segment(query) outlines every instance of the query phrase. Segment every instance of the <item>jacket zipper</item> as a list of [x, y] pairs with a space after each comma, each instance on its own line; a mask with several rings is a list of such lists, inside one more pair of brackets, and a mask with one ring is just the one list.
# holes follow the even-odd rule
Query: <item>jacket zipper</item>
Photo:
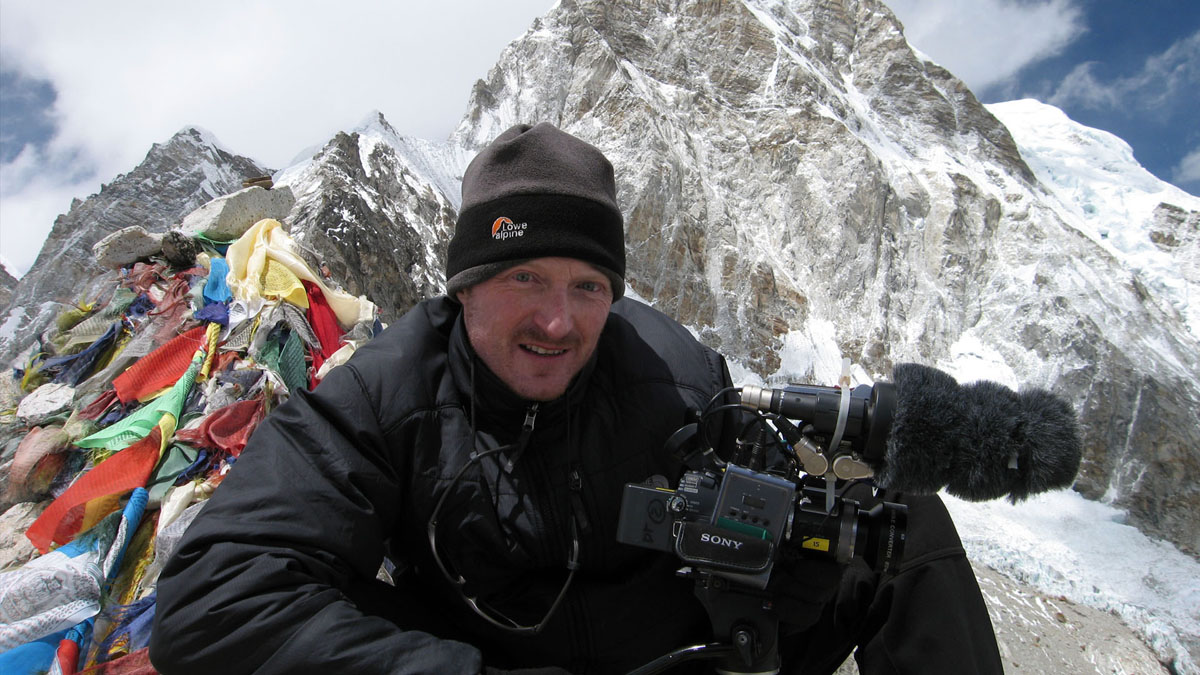
[[[582, 472], [578, 456], [578, 449], [570, 436], [571, 431], [568, 424], [565, 440], [568, 446], [569, 458], [567, 470], [567, 518], [560, 517], [549, 458], [542, 453], [535, 454], [531, 466], [537, 489], [532, 495], [544, 498], [541, 539], [545, 543], [543, 551], [548, 560], [556, 558], [563, 567], [569, 559], [574, 537], [569, 533], [574, 529], [582, 545], [591, 526], [586, 514], [582, 492]], [[569, 593], [552, 621], [565, 621], [569, 654], [574, 654], [574, 665], [583, 666], [591, 660], [592, 642], [585, 616], [586, 612], [576, 595]], [[527, 411], [526, 424], [532, 430], [531, 414]], [[529, 408], [536, 413], [536, 403]]]

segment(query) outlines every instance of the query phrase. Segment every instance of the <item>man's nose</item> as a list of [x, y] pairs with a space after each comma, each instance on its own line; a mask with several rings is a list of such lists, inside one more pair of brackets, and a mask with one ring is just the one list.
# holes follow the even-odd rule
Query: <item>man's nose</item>
[[537, 315], [538, 326], [545, 334], [547, 338], [554, 340], [564, 339], [573, 329], [573, 317], [566, 291], [554, 289], [544, 293]]

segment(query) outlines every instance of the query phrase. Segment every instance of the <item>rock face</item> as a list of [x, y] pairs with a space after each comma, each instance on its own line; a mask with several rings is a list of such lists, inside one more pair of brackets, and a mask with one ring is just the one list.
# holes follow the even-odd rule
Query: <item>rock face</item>
[[[545, 119], [595, 143], [615, 162], [627, 222], [630, 284], [639, 294], [698, 331], [706, 341], [765, 378], [834, 382], [838, 355], [846, 355], [874, 376], [887, 375], [895, 362], [916, 361], [952, 368], [968, 346], [982, 345], [1008, 384], [1048, 387], [1076, 405], [1085, 431], [1086, 461], [1079, 488], [1092, 497], [1107, 495], [1142, 527], [1194, 553], [1200, 552], [1200, 486], [1185, 478], [1200, 469], [1200, 391], [1196, 384], [1200, 347], [1177, 313], [1164, 312], [1134, 273], [1064, 218], [1038, 184], [1006, 128], [952, 75], [911, 51], [892, 12], [875, 0], [827, 2], [725, 2], [624, 3], [564, 0], [505, 51], [496, 67], [477, 85], [455, 139], [476, 148], [513, 123]], [[804, 364], [782, 364], [777, 353], [784, 344], [809, 345], [815, 357]]]
[[316, 270], [323, 264], [355, 295], [366, 295], [380, 308], [382, 321], [389, 322], [420, 300], [443, 291], [445, 249], [456, 218], [459, 199], [458, 186], [468, 155], [459, 148], [399, 136], [378, 112], [352, 133], [339, 133], [312, 159], [277, 176], [275, 190], [292, 188], [297, 200], [287, 221], [290, 232]]
[[0, 318], [0, 362], [6, 363], [28, 346], [48, 326], [63, 304], [89, 298], [111, 283], [93, 286], [90, 280], [103, 269], [93, 256], [92, 246], [106, 236], [130, 226], [141, 226], [146, 232], [160, 235], [178, 224], [184, 216], [214, 198], [239, 190], [243, 179], [270, 172], [249, 159], [231, 154], [198, 128], [186, 128], [162, 144], [155, 144], [139, 166], [102, 187], [100, 192], [83, 201], [75, 200], [67, 213], [58, 217], [32, 268], [16, 285], [6, 311]]
[[[978, 164], [1022, 188], [1032, 179], [1007, 132], [949, 73], [916, 60], [891, 14], [879, 3], [680, 3], [669, 10], [633, 3], [565, 2], [505, 55], [486, 83], [478, 85], [459, 135], [477, 145], [515, 120], [550, 119], [598, 143], [616, 161], [628, 217], [633, 289], [702, 332], [716, 347], [745, 359], [762, 376], [779, 371], [777, 352], [787, 332], [805, 327], [809, 317], [838, 321], [838, 346], [874, 373], [888, 372], [894, 354], [912, 352], [928, 360], [944, 353], [957, 335], [940, 324], [970, 322], [969, 287], [987, 275], [985, 253], [970, 240], [978, 232], [996, 229], [1001, 203], [963, 172]], [[971, 151], [973, 160], [956, 171], [939, 161], [915, 171], [913, 159], [931, 145], [946, 146], [944, 153]]]
[[12, 277], [4, 267], [0, 265], [0, 307], [6, 307], [11, 300], [13, 291], [19, 281], [16, 278]]

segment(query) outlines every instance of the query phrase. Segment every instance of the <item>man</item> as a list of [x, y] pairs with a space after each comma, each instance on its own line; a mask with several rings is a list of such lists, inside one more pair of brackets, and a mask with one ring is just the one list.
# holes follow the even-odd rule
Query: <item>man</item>
[[[447, 258], [448, 295], [421, 303], [330, 375], [312, 393], [298, 392], [260, 426], [236, 466], [189, 530], [161, 579], [150, 657], [162, 672], [474, 673], [523, 668], [530, 672], [626, 672], [676, 648], [712, 640], [712, 627], [690, 581], [677, 575], [677, 557], [615, 542], [622, 486], [655, 475], [678, 477], [683, 467], [664, 447], [668, 438], [730, 382], [724, 361], [677, 324], [624, 294], [624, 229], [611, 165], [597, 149], [547, 124], [510, 128], [477, 156], [463, 176], [463, 204]], [[950, 521], [936, 498], [908, 501], [914, 527], [907, 547], [914, 564], [883, 584], [866, 566], [803, 561], [784, 566], [771, 584], [783, 622], [785, 668], [832, 669], [859, 643], [863, 666], [876, 672], [1000, 671], [991, 625]], [[737, 423], [712, 426], [719, 447], [729, 448]], [[374, 580], [381, 565], [393, 571], [394, 586]]]

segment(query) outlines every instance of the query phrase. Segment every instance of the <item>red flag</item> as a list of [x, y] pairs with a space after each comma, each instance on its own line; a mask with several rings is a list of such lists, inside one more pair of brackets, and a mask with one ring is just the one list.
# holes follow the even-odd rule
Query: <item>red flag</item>
[[249, 437], [262, 419], [264, 411], [263, 399], [251, 399], [233, 403], [210, 414], [195, 428], [178, 430], [175, 435], [176, 440], [199, 447], [224, 450], [237, 458], [245, 446]]
[[201, 325], [177, 336], [137, 361], [113, 381], [113, 386], [122, 403], [127, 403], [172, 385], [186, 372], [196, 351], [205, 344], [206, 326]]
[[89, 503], [125, 493], [137, 487], [144, 487], [159, 457], [162, 441], [162, 430], [156, 425], [146, 437], [111, 456], [82, 476], [51, 504], [27, 530], [26, 536], [41, 553], [45, 554], [53, 543], [66, 544], [86, 525], [90, 527], [99, 518], [115, 510], [117, 499], [108, 499], [107, 513], [90, 512], [86, 523], [84, 516]]

